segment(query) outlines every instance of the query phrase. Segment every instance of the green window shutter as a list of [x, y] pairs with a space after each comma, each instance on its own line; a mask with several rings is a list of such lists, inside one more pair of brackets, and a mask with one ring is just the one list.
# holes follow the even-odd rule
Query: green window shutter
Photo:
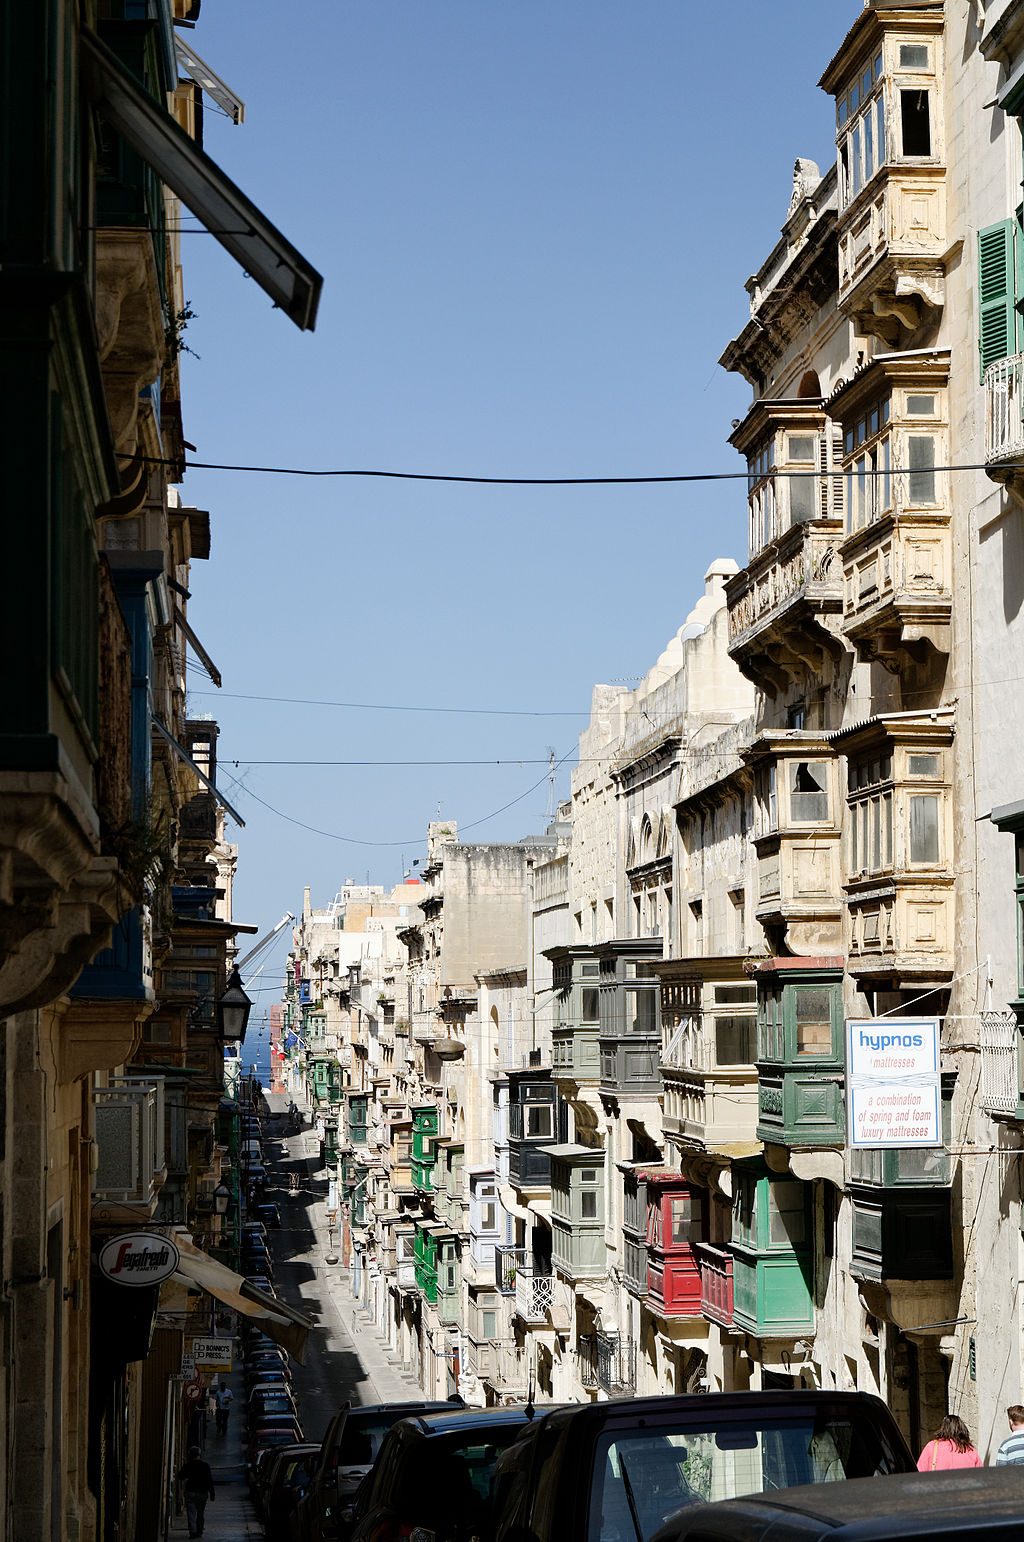
[[1014, 222], [1008, 219], [980, 231], [978, 236], [979, 314], [979, 346], [981, 375], [993, 361], [1011, 356], [1016, 350], [1016, 332], [1014, 252]]

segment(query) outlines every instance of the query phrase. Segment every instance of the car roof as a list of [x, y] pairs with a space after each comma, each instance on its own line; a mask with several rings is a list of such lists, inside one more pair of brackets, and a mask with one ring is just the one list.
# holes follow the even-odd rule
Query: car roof
[[1000, 1468], [964, 1469], [851, 1479], [841, 1482], [806, 1485], [715, 1504], [687, 1507], [655, 1534], [654, 1542], [690, 1536], [732, 1538], [745, 1542], [768, 1536], [780, 1542], [826, 1538], [831, 1542], [883, 1542], [897, 1538], [924, 1538], [948, 1531], [961, 1531], [967, 1539], [972, 1531], [984, 1533], [999, 1523], [1018, 1531], [1024, 1524], [1024, 1474], [1011, 1466]]
[[525, 1405], [490, 1409], [462, 1408], [451, 1407], [443, 1412], [430, 1413], [411, 1416], [402, 1421], [407, 1426], [413, 1426], [427, 1436], [457, 1432], [468, 1427], [475, 1429], [504, 1428], [512, 1425], [529, 1423], [535, 1413]]
[[746, 1413], [755, 1407], [760, 1412], [786, 1415], [808, 1413], [820, 1409], [874, 1412], [887, 1406], [873, 1394], [851, 1391], [773, 1389], [768, 1391], [748, 1391], [621, 1398], [590, 1404], [582, 1404], [544, 1411], [545, 1416], [556, 1413], [598, 1423], [614, 1418], [693, 1412], [708, 1420], [710, 1409]]

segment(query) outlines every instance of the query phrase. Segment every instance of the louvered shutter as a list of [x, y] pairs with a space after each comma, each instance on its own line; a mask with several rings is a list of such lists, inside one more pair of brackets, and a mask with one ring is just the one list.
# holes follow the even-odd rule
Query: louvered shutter
[[980, 231], [978, 236], [979, 310], [979, 346], [981, 375], [995, 361], [1016, 353], [1016, 326], [1014, 270], [1014, 226], [1012, 220], [1006, 220]]

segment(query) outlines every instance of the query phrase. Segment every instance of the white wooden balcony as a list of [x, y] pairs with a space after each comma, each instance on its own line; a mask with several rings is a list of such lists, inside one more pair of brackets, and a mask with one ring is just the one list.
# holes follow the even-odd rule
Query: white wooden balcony
[[545, 1324], [548, 1319], [548, 1313], [553, 1303], [554, 1281], [552, 1276], [534, 1274], [522, 1264], [518, 1270], [515, 1282], [516, 1313], [527, 1324]]
[[94, 1090], [94, 1117], [98, 1156], [93, 1192], [94, 1207], [145, 1209], [152, 1210], [166, 1175], [164, 1144], [164, 1081], [162, 1077], [142, 1078], [125, 1077], [110, 1086]]

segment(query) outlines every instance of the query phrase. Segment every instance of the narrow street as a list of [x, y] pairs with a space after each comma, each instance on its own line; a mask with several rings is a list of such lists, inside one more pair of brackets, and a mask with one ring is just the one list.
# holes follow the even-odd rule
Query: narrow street
[[[308, 1124], [299, 1134], [284, 1136], [282, 1120], [272, 1119], [266, 1126], [265, 1143], [272, 1181], [267, 1196], [279, 1205], [283, 1225], [269, 1233], [277, 1295], [318, 1323], [310, 1337], [306, 1366], [293, 1364], [293, 1383], [306, 1439], [321, 1441], [331, 1417], [347, 1399], [360, 1403], [384, 1402], [419, 1395], [416, 1383], [390, 1363], [375, 1332], [349, 1294], [349, 1271], [340, 1264], [327, 1265], [326, 1180], [319, 1165], [319, 1141]], [[283, 1094], [267, 1094], [271, 1114], [284, 1114], [289, 1099]], [[301, 1187], [297, 1194], [289, 1191], [290, 1174], [298, 1173]]]

